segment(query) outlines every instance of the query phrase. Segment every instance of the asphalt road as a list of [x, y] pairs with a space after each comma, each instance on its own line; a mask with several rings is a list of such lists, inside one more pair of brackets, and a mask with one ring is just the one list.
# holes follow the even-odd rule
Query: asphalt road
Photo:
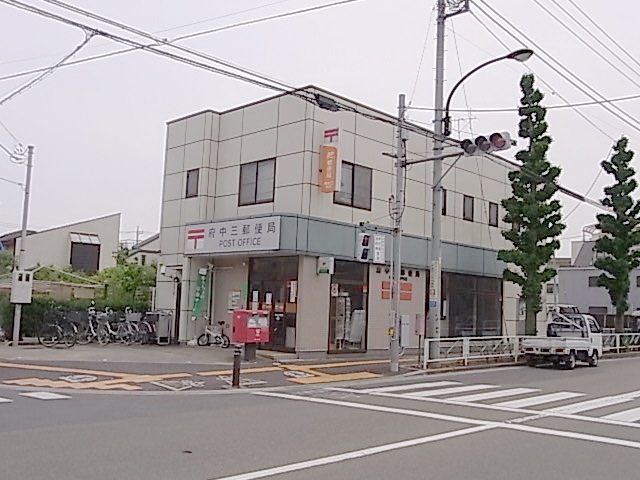
[[640, 452], [640, 358], [604, 360], [597, 369], [584, 367], [569, 371], [542, 368], [514, 367], [450, 374], [397, 377], [358, 382], [235, 392], [60, 392], [61, 398], [43, 399], [41, 394], [56, 391], [0, 386], [0, 479], [244, 479], [270, 478], [287, 479], [475, 479], [637, 478]]

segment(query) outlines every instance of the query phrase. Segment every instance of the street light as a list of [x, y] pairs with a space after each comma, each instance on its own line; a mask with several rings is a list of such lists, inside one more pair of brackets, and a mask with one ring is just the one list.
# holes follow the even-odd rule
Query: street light
[[450, 117], [449, 113], [451, 100], [455, 92], [466, 79], [479, 70], [494, 63], [507, 59], [522, 62], [529, 60], [534, 53], [532, 49], [519, 49], [508, 54], [490, 60], [474, 68], [461, 78], [453, 87], [447, 99], [443, 121], [443, 135], [446, 136], [450, 135]]
[[441, 259], [442, 240], [441, 236], [442, 218], [442, 154], [444, 138], [450, 134], [450, 123], [449, 110], [452, 96], [462, 83], [473, 74], [484, 67], [503, 60], [515, 60], [521, 62], [528, 60], [534, 53], [531, 49], [520, 49], [499, 57], [490, 60], [474, 68], [461, 78], [453, 87], [447, 99], [446, 106], [443, 110], [444, 70], [444, 34], [446, 14], [444, 1], [439, 0], [438, 8], [436, 55], [435, 115], [434, 124], [435, 130], [433, 150], [434, 154], [432, 192], [432, 209], [430, 271], [429, 291], [428, 330], [427, 338], [435, 340], [429, 343], [429, 358], [434, 359], [439, 357], [440, 319]]

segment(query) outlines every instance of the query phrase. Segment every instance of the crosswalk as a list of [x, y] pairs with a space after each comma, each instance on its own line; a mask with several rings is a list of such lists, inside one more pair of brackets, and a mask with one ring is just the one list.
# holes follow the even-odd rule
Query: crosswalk
[[372, 388], [350, 390], [359, 394], [364, 394], [421, 401], [430, 401], [478, 406], [495, 409], [533, 411], [554, 415], [587, 415], [591, 418], [599, 418], [607, 421], [629, 423], [640, 423], [640, 390], [616, 395], [602, 396], [596, 398], [583, 392], [567, 391], [543, 391], [539, 388], [512, 386], [506, 387], [487, 383], [467, 384], [456, 381], [436, 381], [422, 382], [408, 383]]
[[32, 392], [27, 392], [19, 393], [17, 398], [0, 397], [0, 404], [7, 404], [12, 403], [19, 398], [23, 397], [25, 398], [43, 401], [70, 399], [72, 397], [68, 395], [45, 391], [36, 391]]

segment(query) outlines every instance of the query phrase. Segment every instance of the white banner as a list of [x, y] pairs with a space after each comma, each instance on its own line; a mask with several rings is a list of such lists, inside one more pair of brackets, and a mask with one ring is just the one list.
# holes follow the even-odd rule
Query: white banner
[[227, 220], [202, 224], [189, 225], [186, 227], [185, 254], [205, 254], [228, 253], [254, 251], [275, 250], [279, 249], [280, 231], [280, 216], [272, 216], [271, 217], [253, 218], [238, 220]]

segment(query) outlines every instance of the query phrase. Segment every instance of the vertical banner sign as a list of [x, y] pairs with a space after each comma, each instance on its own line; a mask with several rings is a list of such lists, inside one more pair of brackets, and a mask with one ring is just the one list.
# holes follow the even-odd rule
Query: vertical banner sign
[[332, 193], [340, 190], [341, 165], [340, 150], [339, 146], [341, 127], [337, 126], [334, 127], [327, 127], [323, 132], [323, 143], [320, 149], [320, 167], [321, 171], [320, 182], [320, 188], [322, 193]]
[[385, 264], [385, 236], [376, 234], [374, 237], [374, 248], [373, 263], [381, 264]]
[[195, 320], [198, 316], [202, 314], [203, 309], [206, 303], [208, 290], [208, 279], [209, 281], [208, 271], [205, 267], [198, 270], [198, 275], [192, 311], [192, 320]]

